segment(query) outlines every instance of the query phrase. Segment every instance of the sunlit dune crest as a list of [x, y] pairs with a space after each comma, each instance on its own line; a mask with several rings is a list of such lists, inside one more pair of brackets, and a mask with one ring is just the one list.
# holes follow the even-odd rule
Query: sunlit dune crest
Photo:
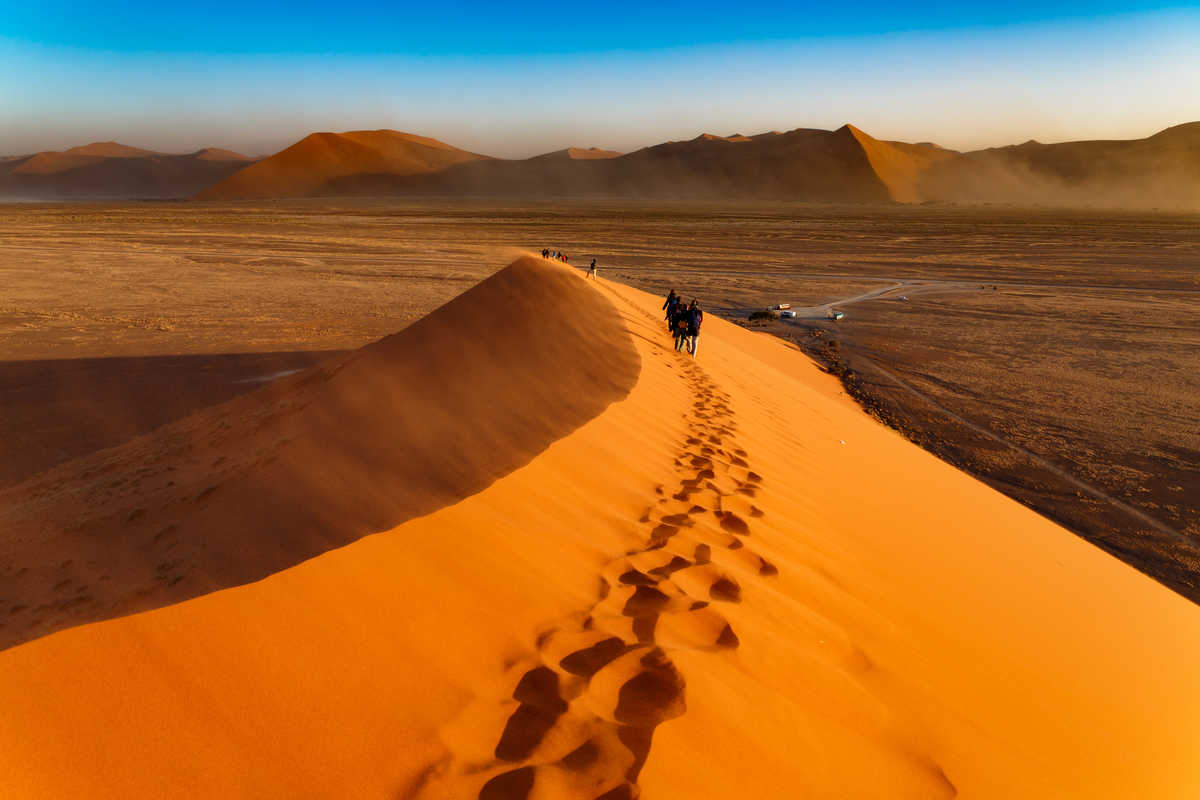
[[[259, 580], [131, 616], [71, 628], [0, 651], [0, 778], [12, 796], [503, 798], [693, 797], [1090, 798], [1175, 797], [1197, 783], [1195, 721], [1200, 714], [1200, 609], [1030, 510], [947, 465], [867, 417], [790, 344], [709, 317], [695, 361], [670, 348], [659, 298], [526, 256], [417, 325], [326, 368], [299, 375], [123, 447], [65, 465], [21, 488], [44, 522], [12, 542], [41, 541], [40, 573], [75, 580], [36, 614], [91, 607], [108, 581], [138, 586], [128, 565], [161, 563], [184, 582], [243, 571], [243, 559], [280, 569]], [[74, 501], [64, 487], [86, 473], [126, 482], [90, 516], [86, 485]], [[309, 515], [325, 521], [303, 563], [277, 559]], [[417, 485], [437, 497], [416, 517], [394, 514]], [[181, 443], [174, 478], [154, 455], [165, 441]], [[157, 536], [159, 523], [175, 518], [200, 529]], [[141, 577], [161, 599], [171, 584], [152, 570]], [[103, 544], [80, 552], [80, 523]], [[104, 562], [108, 580], [80, 573]], [[125, 511], [141, 495], [141, 514]]]
[[5, 577], [7, 589], [25, 599], [0, 628], [0, 647], [64, 627], [148, 609], [262, 577], [479, 491], [624, 395], [636, 376], [637, 358], [619, 330], [609, 335], [601, 324], [612, 313], [609, 302], [562, 271], [547, 272], [538, 264], [519, 262], [393, 336], [112, 448], [70, 461], [0, 492], [0, 543], [6, 560], [22, 564], [20, 575]]

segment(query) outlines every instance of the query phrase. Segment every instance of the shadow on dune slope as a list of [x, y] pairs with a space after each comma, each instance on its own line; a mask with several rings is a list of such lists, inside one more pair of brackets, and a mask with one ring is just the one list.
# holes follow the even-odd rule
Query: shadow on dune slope
[[281, 352], [201, 354], [30, 360], [0, 362], [0, 460], [0, 487], [19, 483], [60, 463], [115, 446], [209, 407], [255, 390], [280, 377], [306, 369], [322, 361], [346, 356], [346, 351], [297, 351]]
[[467, 497], [519, 466], [629, 393], [641, 368], [638, 356], [615, 308], [568, 269], [532, 258], [523, 258], [399, 333], [113, 448], [65, 463], [0, 493], [0, 648], [66, 627], [156, 607], [261, 578], [306, 559]]

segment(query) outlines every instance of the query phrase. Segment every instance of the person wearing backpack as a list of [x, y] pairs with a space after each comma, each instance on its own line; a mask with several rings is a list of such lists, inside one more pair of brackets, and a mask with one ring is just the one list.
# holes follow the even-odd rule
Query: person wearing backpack
[[667, 322], [668, 332], [674, 331], [674, 318], [677, 312], [678, 306], [680, 301], [673, 288], [671, 289], [662, 307], [665, 311], [665, 318]]
[[679, 352], [683, 350], [687, 340], [688, 322], [688, 309], [681, 303], [677, 303], [674, 307], [674, 312], [671, 318], [672, 332], [675, 339], [675, 350]]
[[698, 349], [698, 339], [703, 318], [703, 313], [700, 307], [698, 300], [694, 299], [684, 315], [686, 322], [686, 337], [687, 349], [690, 355], [695, 359]]

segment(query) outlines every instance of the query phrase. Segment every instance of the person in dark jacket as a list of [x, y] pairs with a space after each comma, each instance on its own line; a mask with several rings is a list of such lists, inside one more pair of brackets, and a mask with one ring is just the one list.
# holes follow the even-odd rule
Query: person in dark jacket
[[676, 351], [680, 351], [684, 350], [687, 341], [688, 321], [688, 310], [685, 304], [681, 303], [676, 304], [675, 311], [672, 317], [672, 333], [675, 339], [675, 347]]
[[593, 258], [590, 265], [587, 275], [594, 279], [598, 276], [597, 275], [596, 259]]
[[687, 349], [690, 355], [695, 359], [698, 349], [698, 339], [703, 318], [703, 313], [700, 307], [699, 301], [694, 298], [685, 315], [687, 325], [686, 329]]
[[667, 322], [668, 331], [673, 333], [675, 326], [675, 317], [679, 309], [680, 300], [672, 288], [671, 289], [662, 307], [665, 311], [665, 318]]

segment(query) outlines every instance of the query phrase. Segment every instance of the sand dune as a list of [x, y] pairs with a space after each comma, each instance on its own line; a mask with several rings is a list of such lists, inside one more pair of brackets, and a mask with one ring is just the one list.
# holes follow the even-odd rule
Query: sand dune
[[960, 154], [929, 144], [909, 144], [901, 142], [888, 142], [875, 139], [854, 127], [847, 124], [846, 129], [861, 146], [873, 170], [886, 187], [891, 200], [907, 203], [918, 202], [924, 199], [919, 187], [923, 175], [935, 164], [951, 160]]
[[255, 159], [237, 152], [219, 148], [204, 148], [189, 155], [192, 157], [200, 160], [219, 161], [254, 161]]
[[340, 179], [352, 182], [356, 177], [418, 174], [440, 170], [450, 165], [485, 158], [429, 138], [388, 130], [341, 133], [314, 133], [279, 153], [248, 167], [201, 192], [198, 198], [207, 200], [305, 196], [323, 191], [323, 187], [331, 180]]
[[626, 154], [595, 148], [568, 148], [527, 159], [497, 159], [461, 150], [434, 139], [388, 130], [312, 134], [278, 153], [251, 165], [242, 154], [210, 148], [185, 156], [169, 156], [111, 142], [0, 160], [0, 194], [27, 197], [173, 197], [194, 195], [207, 201], [321, 196], [588, 197], [740, 201], [1008, 203], [1022, 205], [1200, 208], [1200, 123], [1187, 123], [1140, 140], [1024, 144], [960, 154], [927, 142], [914, 144], [876, 139], [849, 123], [834, 131], [804, 128], [745, 136], [704, 133], [690, 140], [667, 142]]
[[[689, 141], [665, 143], [617, 157], [601, 159], [532, 159], [521, 161], [494, 160], [455, 165], [439, 171], [404, 175], [349, 176], [329, 181], [316, 193], [334, 195], [357, 194], [426, 194], [543, 197], [547, 196], [693, 199], [734, 201], [759, 199], [846, 202], [885, 202], [895, 199], [889, 180], [899, 185], [929, 153], [940, 157], [945, 151], [906, 144], [904, 152], [892, 144], [877, 142], [847, 125], [836, 131], [800, 129], [784, 133], [723, 137], [705, 133]], [[886, 167], [887, 180], [876, 171], [876, 162]], [[868, 154], [865, 142], [877, 153], [874, 162]], [[904, 187], [896, 193], [908, 197]]]
[[1079, 206], [1200, 208], [1200, 121], [1174, 126], [1145, 139], [1113, 141], [1084, 141], [1047, 144], [1031, 141], [1022, 144], [967, 153], [959, 158], [942, 161], [920, 178], [918, 194], [926, 199], [965, 202], [996, 202]]
[[102, 142], [69, 149], [61, 152], [44, 152], [0, 161], [0, 194], [25, 198], [186, 198], [243, 167], [250, 158], [227, 150], [208, 148], [187, 155], [170, 155], [136, 148], [114, 142]]
[[106, 142], [97, 142], [82, 146], [70, 148], [63, 152], [68, 155], [91, 156], [110, 158], [129, 158], [165, 154], [126, 145], [113, 141]]
[[[657, 298], [603, 281], [590, 283], [549, 262], [523, 260], [475, 290], [475, 300], [511, 286], [484, 336], [455, 336], [447, 309], [478, 310], [470, 299], [436, 312], [418, 341], [433, 348], [426, 363], [457, 366], [460, 383], [404, 380], [406, 391], [382, 388], [404, 333], [369, 349], [328, 380], [371, 386], [327, 420], [323, 447], [372, 433], [355, 455], [365, 467], [320, 500], [343, 515], [355, 511], [337, 498], [364, 482], [402, 492], [381, 462], [404, 444], [372, 409], [380, 399], [393, 420], [426, 414], [403, 434], [421, 440], [409, 479], [460, 473], [464, 456], [522, 445], [528, 427], [555, 421], [512, 470], [450, 505], [448, 492], [434, 510], [253, 583], [133, 616], [67, 630], [0, 652], [0, 776], [13, 796], [535, 798], [712, 797], [937, 798], [1178, 797], [1195, 785], [1200, 613], [1194, 605], [870, 421], [790, 345], [713, 319], [706, 322], [699, 361], [674, 354], [664, 336]], [[245, 515], [265, 524], [289, 508], [218, 490], [206, 499], [226, 523]], [[244, 526], [233, 558], [250, 558], [285, 531]], [[215, 441], [194, 472], [220, 471], [208, 458], [234, 445]], [[297, 381], [282, 385], [277, 401], [311, 398]], [[585, 414], [562, 416], [579, 398], [590, 398]], [[339, 454], [326, 475], [344, 473], [352, 463]], [[483, 415], [469, 436], [455, 432]]]
[[572, 147], [533, 157], [531, 160], [553, 159], [557, 160], [604, 159], [620, 157], [622, 153], [594, 147], [588, 148], [580, 148]]
[[65, 464], [0, 492], [0, 555], [7, 597], [15, 598], [0, 630], [0, 645], [10, 645], [63, 627], [154, 607], [259, 578], [474, 493], [529, 459], [628, 391], [637, 373], [637, 359], [622, 330], [608, 331], [598, 323], [612, 314], [609, 302], [564, 273], [545, 274], [540, 265], [520, 261], [397, 335], [116, 447]]

